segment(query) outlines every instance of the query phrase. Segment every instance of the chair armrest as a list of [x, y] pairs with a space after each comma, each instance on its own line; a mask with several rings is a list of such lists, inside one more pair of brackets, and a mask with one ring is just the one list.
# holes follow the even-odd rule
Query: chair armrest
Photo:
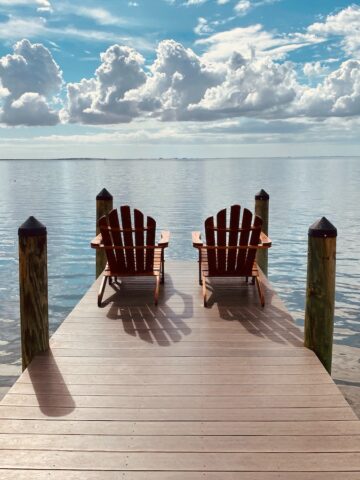
[[203, 242], [201, 239], [201, 232], [197, 231], [193, 231], [195, 232], [192, 232], [192, 239], [193, 247], [198, 248], [203, 246]]
[[272, 243], [271, 239], [263, 232], [261, 232], [260, 237], [260, 241], [262, 242], [259, 244], [265, 247], [271, 247]]
[[103, 235], [99, 234], [91, 241], [91, 248], [98, 249], [102, 247], [102, 236]]
[[170, 231], [163, 231], [161, 232], [160, 241], [158, 242], [158, 246], [164, 248], [168, 247], [168, 245], [170, 237]]

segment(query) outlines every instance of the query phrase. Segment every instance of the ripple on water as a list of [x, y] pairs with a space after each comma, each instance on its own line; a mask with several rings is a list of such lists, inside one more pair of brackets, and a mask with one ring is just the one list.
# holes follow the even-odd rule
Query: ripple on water
[[[270, 235], [273, 241], [269, 263], [270, 279], [299, 324], [303, 323], [305, 296], [307, 241], [307, 227], [324, 214], [338, 229], [336, 328], [342, 329], [335, 339], [341, 344], [360, 345], [360, 237], [353, 232], [359, 222], [357, 210], [349, 211], [348, 205], [359, 205], [360, 193], [357, 182], [360, 177], [360, 159], [317, 159], [277, 159], [175, 160], [164, 162], [143, 160], [133, 161], [0, 161], [0, 168], [0, 357], [0, 363], [6, 364], [18, 361], [20, 355], [19, 338], [19, 318], [17, 228], [28, 216], [34, 215], [48, 227], [48, 256], [50, 327], [53, 332], [81, 298], [94, 280], [95, 254], [89, 247], [95, 228], [95, 196], [104, 186], [113, 194], [115, 207], [125, 203], [156, 217], [158, 228], [171, 230], [171, 242], [167, 256], [176, 259], [197, 260], [191, 242], [191, 231], [202, 229], [204, 219], [224, 207], [238, 203], [253, 210], [254, 194], [262, 188], [270, 192]], [[36, 184], [36, 192], [28, 186]]]

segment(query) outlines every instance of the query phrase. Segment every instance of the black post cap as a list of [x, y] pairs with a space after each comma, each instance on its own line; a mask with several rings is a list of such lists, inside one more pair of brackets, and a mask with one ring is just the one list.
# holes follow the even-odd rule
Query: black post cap
[[328, 220], [324, 217], [322, 217], [322, 218], [318, 220], [309, 227], [309, 229], [308, 233], [309, 237], [326, 238], [332, 238], [337, 237], [337, 230], [335, 226]]
[[113, 197], [106, 188], [103, 188], [96, 197], [96, 200], [112, 200], [113, 198]]
[[269, 200], [270, 197], [268, 193], [263, 189], [261, 189], [255, 196], [255, 200]]
[[46, 227], [33, 216], [31, 216], [19, 227], [18, 231], [18, 235], [22, 237], [38, 236], [42, 236], [47, 234], [47, 232]]

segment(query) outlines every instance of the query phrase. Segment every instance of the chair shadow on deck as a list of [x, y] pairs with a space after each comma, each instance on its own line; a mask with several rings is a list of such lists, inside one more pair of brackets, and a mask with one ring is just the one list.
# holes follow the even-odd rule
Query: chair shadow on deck
[[262, 339], [266, 339], [277, 344], [288, 345], [299, 347], [303, 347], [303, 334], [288, 311], [284, 308], [280, 308], [278, 297], [265, 281], [264, 286], [266, 300], [266, 304], [263, 309], [258, 302], [255, 286], [250, 283], [243, 282], [239, 284], [239, 280], [235, 280], [218, 281], [214, 287], [209, 283], [208, 290], [210, 293], [208, 300], [208, 308], [213, 308], [217, 306], [220, 319], [233, 322], [237, 322], [252, 335]]
[[[155, 306], [152, 299], [152, 283], [148, 281], [143, 281], [142, 286], [144, 289], [139, 291], [139, 283], [138, 278], [135, 285], [131, 280], [127, 280], [120, 285], [116, 282], [111, 285], [115, 293], [102, 303], [105, 306], [111, 303], [107, 316], [108, 319], [117, 320], [121, 320], [123, 324], [124, 332], [145, 342], [162, 346], [170, 346], [171, 344], [181, 342], [184, 337], [190, 335], [193, 330], [186, 324], [186, 319], [193, 319], [193, 297], [175, 288], [170, 274], [165, 273], [165, 283], [160, 291], [159, 304]], [[176, 295], [180, 298], [179, 309], [176, 310], [167, 304], [168, 300]], [[137, 300], [134, 304], [134, 299]]]
[[[50, 348], [49, 350], [44, 356], [40, 356], [36, 358], [46, 358], [47, 360], [41, 363], [41, 377], [45, 376], [50, 378], [50, 381], [44, 382], [39, 382], [39, 364], [34, 368], [31, 363], [27, 370], [37, 399], [39, 408], [43, 414], [49, 417], [64, 417], [75, 411], [76, 405], [71, 394], [68, 389], [64, 379], [53, 355]], [[48, 400], [50, 396], [51, 401]]]

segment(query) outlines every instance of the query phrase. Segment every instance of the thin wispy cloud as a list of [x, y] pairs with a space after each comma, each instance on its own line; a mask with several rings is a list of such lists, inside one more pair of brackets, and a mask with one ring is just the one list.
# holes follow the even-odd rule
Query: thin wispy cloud
[[17, 6], [35, 6], [38, 10], [39, 11], [52, 11], [52, 6], [49, 0], [0, 0], [0, 6], [16, 7]]
[[15, 40], [25, 37], [32, 39], [37, 39], [42, 37], [58, 39], [60, 44], [60, 40], [66, 38], [76, 38], [85, 42], [117, 42], [130, 43], [142, 50], [153, 50], [154, 44], [141, 37], [136, 38], [129, 35], [122, 35], [118, 33], [105, 30], [90, 29], [84, 28], [79, 28], [68, 26], [61, 28], [50, 25], [45, 19], [36, 17], [28, 18], [10, 17], [7, 21], [0, 23], [0, 38], [6, 41]]
[[100, 25], [124, 25], [128, 23], [128, 21], [124, 19], [101, 7], [95, 7], [97, 8], [90, 7], [78, 6], [64, 2], [56, 6], [56, 12], [69, 15], [74, 15], [90, 19], [96, 23]]

